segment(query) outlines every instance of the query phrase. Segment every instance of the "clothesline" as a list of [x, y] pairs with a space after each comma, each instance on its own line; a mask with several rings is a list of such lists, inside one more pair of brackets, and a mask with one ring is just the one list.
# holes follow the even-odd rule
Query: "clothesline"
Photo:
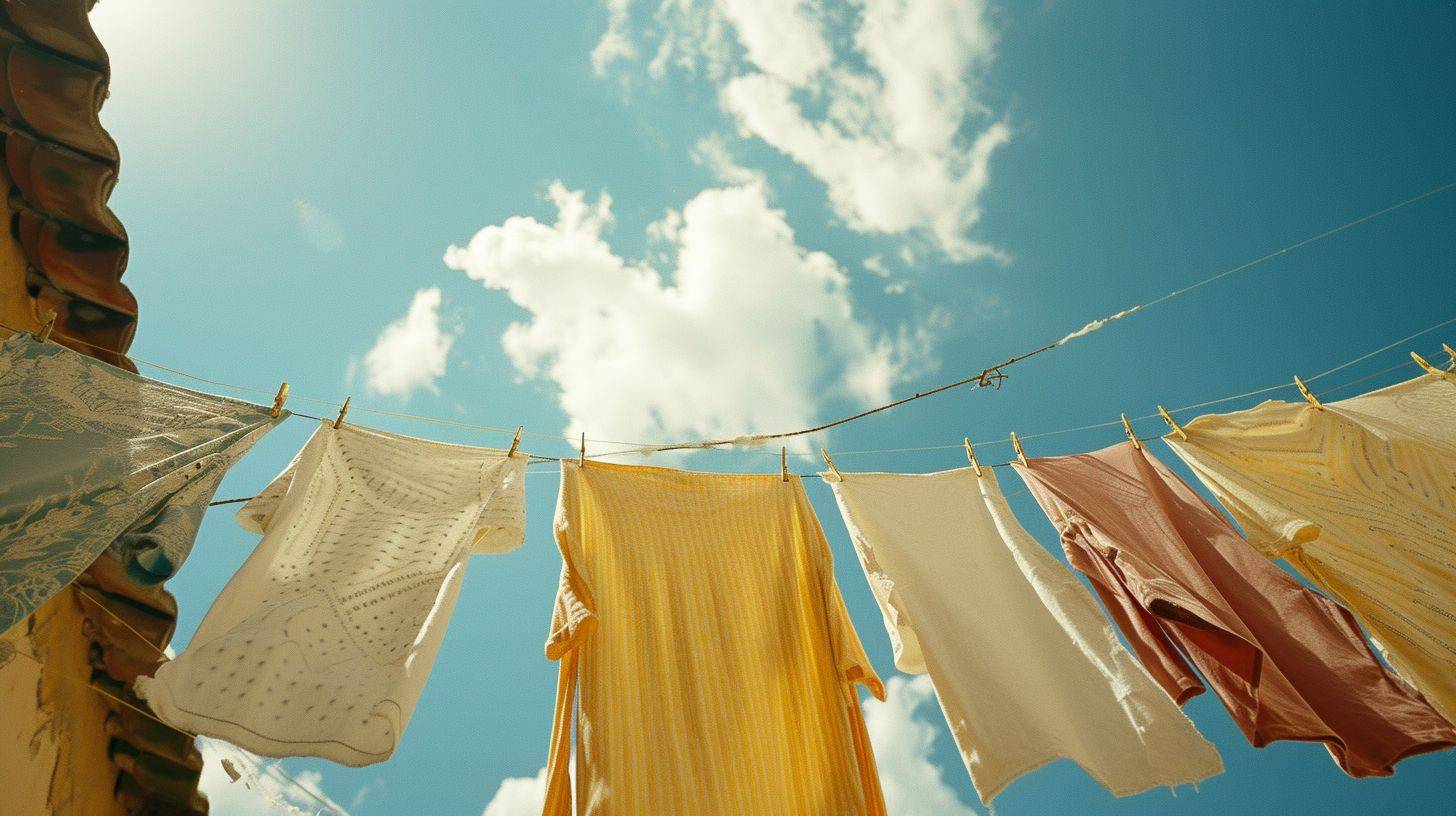
[[[604, 439], [522, 430], [522, 436], [546, 439], [558, 439], [570, 442], [619, 445], [644, 453], [690, 449], [718, 449], [748, 445], [814, 434], [883, 412], [917, 400], [963, 387], [996, 387], [1006, 376], [1004, 369], [1097, 331], [1113, 322], [1148, 309], [1245, 270], [1456, 187], [1456, 179], [1396, 202], [1192, 283], [1149, 301], [1092, 321], [1052, 342], [1009, 358], [969, 376], [834, 420], [803, 429], [771, 433], [749, 434], [712, 440], [684, 441], [665, 444]], [[429, 423], [514, 436], [519, 429], [459, 421], [367, 406], [352, 406], [350, 410]], [[198, 375], [141, 357], [132, 356], [133, 361], [200, 382], [237, 391], [271, 396], [275, 390], [233, 384]], [[291, 399], [330, 407], [340, 405], [342, 401], [295, 394]], [[527, 454], [537, 459], [557, 461], [560, 457]], [[101, 348], [74, 338], [67, 338], [92, 348]], [[321, 421], [318, 416], [298, 415]], [[610, 455], [621, 452], [607, 452], [593, 456]]]

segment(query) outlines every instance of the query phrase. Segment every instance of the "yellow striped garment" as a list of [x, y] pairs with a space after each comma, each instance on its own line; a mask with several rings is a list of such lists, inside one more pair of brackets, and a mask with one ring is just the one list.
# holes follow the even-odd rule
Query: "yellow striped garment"
[[1188, 424], [1186, 442], [1170, 436], [1168, 442], [1228, 508], [1254, 544], [1270, 558], [1284, 557], [1311, 581], [1341, 601], [1368, 630], [1392, 666], [1449, 719], [1456, 720], [1456, 374], [1435, 373], [1319, 408], [1303, 403], [1266, 402], [1243, 412], [1201, 417]]
[[561, 663], [544, 814], [572, 814], [573, 791], [568, 766], [573, 701], [580, 689], [576, 727], [575, 812], [582, 815], [882, 816], [885, 807], [854, 687], [861, 682], [883, 700], [883, 689], [857, 639], [838, 591], [823, 534], [797, 476], [785, 483], [780, 475], [712, 474], [592, 462], [565, 462], [555, 526], [564, 565], [546, 651]]

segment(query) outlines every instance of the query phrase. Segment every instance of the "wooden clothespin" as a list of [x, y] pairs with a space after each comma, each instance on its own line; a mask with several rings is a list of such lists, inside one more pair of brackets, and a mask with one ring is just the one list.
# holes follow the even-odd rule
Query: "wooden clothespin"
[[580, 436], [580, 447], [579, 452], [580, 456], [579, 461], [579, 466], [583, 468], [586, 460], [585, 437], [585, 432], [582, 432]]
[[1411, 357], [1427, 374], [1435, 374], [1440, 375], [1444, 373], [1413, 351], [1409, 353]]
[[1018, 458], [1023, 466], [1029, 466], [1021, 444], [1020, 441], [1015, 432], [1011, 432], [1010, 438]]
[[43, 343], [49, 341], [51, 335], [58, 316], [55, 310], [48, 310], [42, 324], [40, 331], [35, 335], [37, 340]]
[[512, 442], [507, 454], [508, 459], [509, 458], [514, 456], [518, 448], [523, 431], [523, 426], [518, 426]]
[[285, 380], [281, 384], [276, 394], [271, 408], [269, 414], [271, 418], [276, 419], [279, 417], [289, 395], [289, 384]]
[[1323, 409], [1322, 405], [1299, 377], [1295, 376], [1293, 379], [1294, 383], [1305, 400], [1317, 409]]
[[348, 411], [351, 400], [351, 395], [343, 403], [337, 417], [332, 426], [335, 429], [339, 429], [344, 421]]
[[975, 473], [978, 478], [982, 477], [983, 473], [968, 437], [963, 437], [963, 441], [966, 453]]
[[838, 470], [829, 454], [825, 448], [821, 447], [821, 453], [828, 467], [839, 481], [844, 481], [842, 473]]
[[1162, 405], [1157, 405], [1157, 411], [1163, 420], [1168, 424], [1171, 429], [1171, 433], [1177, 436], [1186, 442], [1188, 438], [1185, 432], [1165, 409]]
[[1125, 413], [1121, 413], [1120, 416], [1123, 427], [1128, 438], [1133, 442], [1135, 449], [1141, 450], [1141, 444], [1136, 436], [1130, 423]]
[[789, 474], [787, 466], [787, 458], [786, 447], [781, 447], [781, 471], [783, 482], [789, 482]]

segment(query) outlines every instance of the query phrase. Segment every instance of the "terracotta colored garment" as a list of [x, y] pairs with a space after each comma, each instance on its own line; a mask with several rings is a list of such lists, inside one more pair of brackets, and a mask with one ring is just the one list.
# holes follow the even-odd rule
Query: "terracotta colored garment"
[[546, 655], [560, 661], [560, 679], [549, 763], [545, 815], [564, 816], [574, 809], [568, 765], [573, 701], [580, 686], [576, 729], [575, 812], [595, 816], [884, 816], [884, 803], [854, 684], [863, 682], [881, 700], [885, 696], [853, 629], [837, 588], [827, 545], [799, 479], [768, 475], [694, 473], [658, 468], [564, 461], [555, 530], [564, 564]]
[[1308, 404], [1268, 401], [1243, 412], [1199, 417], [1185, 426], [1187, 441], [1171, 437], [1168, 443], [1228, 509], [1255, 547], [1271, 559], [1282, 557], [1353, 613], [1398, 673], [1423, 693], [1448, 720], [1456, 721], [1456, 373], [1429, 374], [1352, 398], [1326, 403], [1318, 409]]
[[1069, 561], [1088, 577], [1148, 669], [1179, 702], [1204, 691], [1188, 662], [1190, 658], [1256, 748], [1281, 739], [1323, 741], [1342, 769], [1355, 777], [1391, 775], [1399, 759], [1453, 746], [1456, 731], [1418, 694], [1383, 667], [1367, 646], [1352, 616], [1332, 601], [1302, 585], [1247, 544], [1214, 508], [1147, 451], [1126, 442], [1090, 454], [1032, 459], [1016, 468], [1059, 532]]

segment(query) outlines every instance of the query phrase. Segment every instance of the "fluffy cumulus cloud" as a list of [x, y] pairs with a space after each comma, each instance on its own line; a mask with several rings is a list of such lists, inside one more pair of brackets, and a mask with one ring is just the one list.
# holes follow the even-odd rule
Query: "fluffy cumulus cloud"
[[208, 797], [211, 812], [233, 816], [348, 816], [347, 810], [332, 800], [321, 788], [322, 775], [313, 771], [305, 771], [291, 777], [284, 774], [278, 762], [264, 759], [222, 741], [203, 737], [197, 740], [204, 763], [198, 787]]
[[[865, 722], [875, 754], [888, 813], [898, 816], [971, 816], [976, 812], [961, 801], [946, 779], [942, 769], [932, 761], [932, 749], [942, 721], [930, 677], [921, 675], [913, 678], [901, 676], [892, 677], [886, 686], [887, 698], [884, 703], [871, 699], [864, 703]], [[962, 774], [955, 777], [969, 790], [969, 780]]]
[[[984, 0], [858, 0], [850, 14], [835, 14], [812, 0], [668, 0], [659, 5], [645, 39], [656, 36], [657, 48], [648, 73], [660, 75], [673, 66], [695, 74], [700, 68], [719, 85], [720, 103], [746, 137], [760, 139], [796, 161], [825, 184], [832, 209], [850, 227], [862, 232], [919, 238], [954, 262], [1003, 257], [996, 248], [974, 237], [993, 154], [1012, 137], [1010, 126], [983, 101], [984, 78], [995, 57], [996, 35]], [[631, 41], [625, 0], [610, 0], [612, 23], [598, 48], [632, 57], [612, 42]], [[826, 16], [853, 19], [852, 33], [836, 51]]]
[[441, 292], [437, 286], [416, 291], [405, 316], [385, 326], [373, 346], [362, 360], [366, 387], [371, 393], [406, 397], [419, 389], [437, 393], [436, 381], [445, 374], [448, 354], [455, 340], [455, 333], [441, 327], [439, 312]]
[[548, 192], [558, 214], [551, 221], [519, 216], [482, 229], [465, 245], [448, 248], [444, 263], [508, 297], [529, 315], [506, 329], [501, 344], [522, 376], [554, 381], [572, 432], [625, 440], [718, 437], [812, 425], [823, 395], [860, 403], [887, 401], [892, 386], [928, 361], [926, 332], [878, 333], [854, 314], [844, 271], [828, 255], [800, 247], [782, 212], [771, 208], [760, 184], [707, 189], [649, 230], [673, 263], [665, 273], [647, 262], [624, 259], [603, 237], [613, 218], [610, 197], [604, 193], [594, 200], [557, 182]]
[[546, 770], [544, 766], [534, 777], [510, 777], [503, 779], [495, 794], [485, 807], [482, 816], [539, 816], [544, 806], [546, 782]]

